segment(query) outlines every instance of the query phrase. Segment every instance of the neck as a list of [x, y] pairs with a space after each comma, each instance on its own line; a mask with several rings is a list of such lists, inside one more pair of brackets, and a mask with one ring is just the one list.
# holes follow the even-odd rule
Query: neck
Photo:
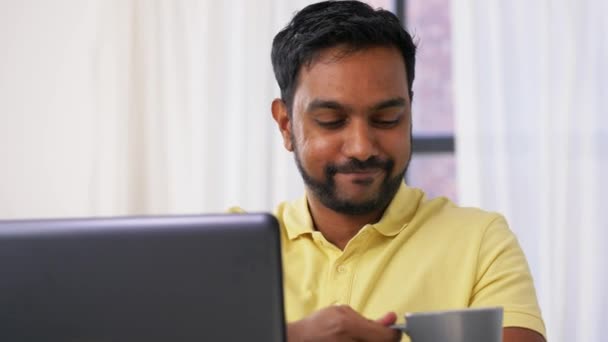
[[322, 233], [326, 240], [343, 250], [349, 241], [357, 234], [359, 230], [367, 224], [375, 223], [379, 221], [383, 213], [385, 208], [377, 210], [368, 214], [358, 215], [351, 215], [340, 213], [326, 207], [315, 198], [312, 194], [308, 193], [308, 204], [315, 229]]

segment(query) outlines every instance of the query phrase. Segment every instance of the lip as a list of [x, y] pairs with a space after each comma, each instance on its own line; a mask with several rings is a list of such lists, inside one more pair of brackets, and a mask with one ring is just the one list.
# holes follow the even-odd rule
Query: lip
[[359, 179], [364, 179], [371, 178], [375, 177], [379, 175], [384, 171], [380, 169], [375, 169], [373, 170], [358, 171], [348, 172], [344, 172], [338, 173], [345, 176], [346, 176], [350, 178]]
[[357, 171], [359, 172], [349, 172], [344, 174], [359, 175], [371, 175], [379, 173], [379, 171], [362, 171], [364, 172]]
[[373, 169], [361, 170], [351, 171], [341, 172], [339, 173], [346, 174], [373, 174], [378, 173], [383, 171], [383, 170], [379, 168], [375, 168]]

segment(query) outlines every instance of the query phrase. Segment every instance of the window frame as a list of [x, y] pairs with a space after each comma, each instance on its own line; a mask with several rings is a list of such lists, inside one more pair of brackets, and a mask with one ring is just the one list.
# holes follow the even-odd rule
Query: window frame
[[[412, 139], [412, 155], [442, 153], [455, 154], [455, 141], [454, 134], [413, 134]], [[407, 28], [407, 8], [408, 0], [394, 0], [394, 6], [395, 12], [401, 23], [404, 28]]]

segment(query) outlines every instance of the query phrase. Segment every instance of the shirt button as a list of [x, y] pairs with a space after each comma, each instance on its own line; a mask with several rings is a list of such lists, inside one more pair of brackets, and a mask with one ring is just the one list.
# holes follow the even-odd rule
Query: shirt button
[[337, 272], [341, 274], [345, 273], [347, 272], [347, 268], [343, 265], [341, 265], [337, 267]]

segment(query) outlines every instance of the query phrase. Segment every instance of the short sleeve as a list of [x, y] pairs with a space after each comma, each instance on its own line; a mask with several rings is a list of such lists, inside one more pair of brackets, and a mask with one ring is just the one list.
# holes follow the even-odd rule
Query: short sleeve
[[471, 299], [470, 307], [483, 307], [500, 306], [504, 308], [503, 327], [518, 327], [527, 328], [538, 332], [546, 337], [545, 327], [541, 315], [535, 291], [532, 277], [524, 254], [515, 236], [509, 229], [506, 221], [502, 216], [498, 216], [487, 227], [480, 246], [476, 279]]

